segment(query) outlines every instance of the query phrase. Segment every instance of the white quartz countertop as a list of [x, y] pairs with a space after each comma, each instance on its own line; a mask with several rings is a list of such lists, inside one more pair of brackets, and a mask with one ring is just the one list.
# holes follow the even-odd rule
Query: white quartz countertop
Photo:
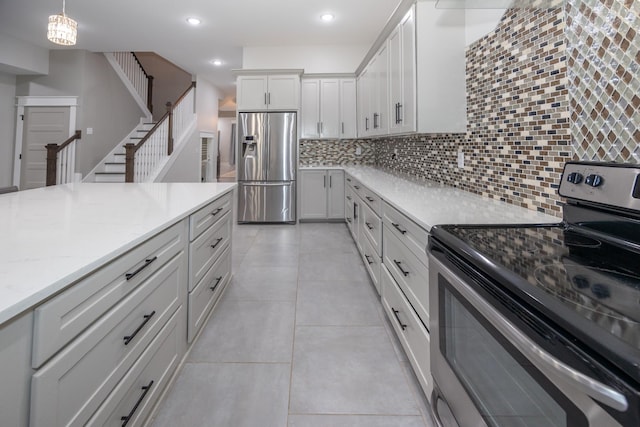
[[393, 174], [371, 167], [361, 167], [343, 167], [344, 170], [397, 209], [428, 231], [435, 225], [442, 224], [526, 224], [559, 223], [561, 219], [556, 217], [478, 195], [462, 190], [427, 181]]
[[190, 183], [110, 184], [74, 183], [0, 195], [0, 325], [11, 318], [32, 307], [109, 261], [124, 253], [171, 225], [179, 221], [235, 187], [236, 183]]

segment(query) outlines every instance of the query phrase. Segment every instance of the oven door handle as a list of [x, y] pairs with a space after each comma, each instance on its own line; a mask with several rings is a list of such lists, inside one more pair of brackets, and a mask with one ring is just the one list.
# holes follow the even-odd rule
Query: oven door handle
[[596, 400], [622, 413], [628, 409], [628, 402], [625, 396], [616, 390], [584, 374], [571, 367], [554, 357], [539, 346], [505, 318], [476, 292], [462, 281], [439, 261], [434, 257], [430, 257], [430, 262], [434, 262], [436, 271], [440, 270], [462, 295], [484, 316], [488, 319], [497, 330], [501, 333], [524, 355], [536, 361], [541, 365], [546, 367], [551, 371], [579, 390]]

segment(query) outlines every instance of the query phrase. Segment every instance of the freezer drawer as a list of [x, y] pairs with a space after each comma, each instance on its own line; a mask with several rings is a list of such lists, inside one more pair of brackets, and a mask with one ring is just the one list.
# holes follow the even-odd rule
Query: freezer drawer
[[296, 192], [295, 181], [290, 181], [286, 182], [238, 182], [238, 223], [259, 222], [296, 222], [296, 202], [295, 198]]

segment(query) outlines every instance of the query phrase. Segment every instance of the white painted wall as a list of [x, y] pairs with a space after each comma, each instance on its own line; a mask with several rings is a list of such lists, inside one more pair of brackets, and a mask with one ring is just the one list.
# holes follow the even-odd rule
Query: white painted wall
[[12, 185], [13, 162], [14, 154], [15, 125], [16, 103], [16, 76], [0, 72], [0, 187], [8, 186]]
[[465, 36], [466, 46], [467, 46], [476, 41], [495, 29], [503, 16], [506, 9], [467, 9], [465, 12]]
[[368, 51], [370, 46], [366, 45], [321, 45], [317, 46], [249, 46], [243, 48], [243, 69], [304, 69], [305, 73], [354, 73]]
[[199, 132], [195, 131], [183, 144], [186, 144], [182, 150], [176, 155], [178, 156], [168, 172], [162, 179], [162, 182], [201, 182], [201, 158], [201, 142]]
[[197, 128], [199, 132], [207, 132], [216, 135], [218, 127], [218, 101], [224, 97], [219, 90], [210, 82], [200, 76], [196, 76], [196, 113], [198, 117]]
[[49, 50], [14, 38], [6, 34], [0, 34], [0, 72], [12, 74], [47, 74], [49, 70]]

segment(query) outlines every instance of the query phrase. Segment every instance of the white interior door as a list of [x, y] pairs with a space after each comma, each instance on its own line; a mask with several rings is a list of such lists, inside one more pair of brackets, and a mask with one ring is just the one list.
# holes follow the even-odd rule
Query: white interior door
[[50, 143], [62, 144], [69, 136], [69, 125], [70, 107], [25, 107], [21, 158], [20, 189], [23, 190], [45, 186], [46, 180], [46, 151], [45, 146]]

